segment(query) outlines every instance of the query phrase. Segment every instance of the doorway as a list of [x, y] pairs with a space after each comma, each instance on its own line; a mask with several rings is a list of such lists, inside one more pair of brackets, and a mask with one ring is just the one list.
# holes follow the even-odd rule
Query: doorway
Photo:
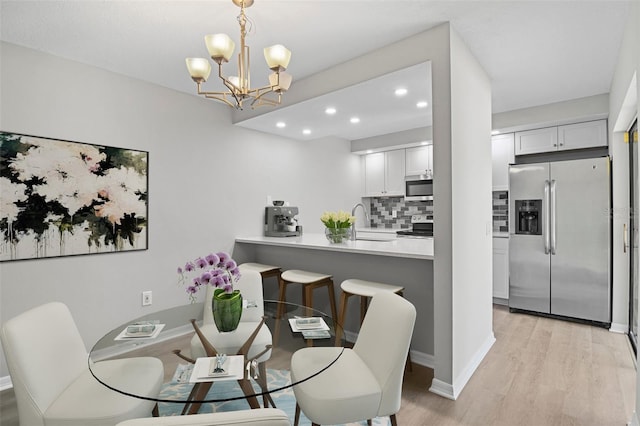
[[639, 287], [639, 279], [640, 271], [638, 270], [639, 246], [638, 242], [639, 235], [638, 230], [639, 222], [638, 211], [640, 207], [640, 183], [638, 180], [639, 175], [638, 171], [639, 167], [638, 148], [638, 124], [637, 119], [628, 131], [626, 137], [628, 141], [629, 149], [629, 186], [630, 194], [628, 241], [630, 242], [629, 247], [629, 328], [628, 334], [635, 354], [637, 355], [638, 333], [638, 309]]

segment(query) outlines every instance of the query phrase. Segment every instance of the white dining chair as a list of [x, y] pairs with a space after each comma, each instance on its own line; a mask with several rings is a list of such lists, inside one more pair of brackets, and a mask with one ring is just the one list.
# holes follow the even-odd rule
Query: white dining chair
[[[264, 313], [264, 303], [262, 278], [259, 272], [252, 270], [242, 270], [240, 279], [233, 287], [241, 292], [245, 306], [237, 329], [231, 332], [221, 332], [217, 329], [213, 317], [211, 302], [215, 288], [209, 287], [206, 294], [204, 308], [202, 325], [198, 326], [194, 323], [197, 333], [191, 340], [191, 359], [177, 352], [180, 356], [192, 362], [197, 358], [211, 356], [215, 354], [242, 354], [246, 356], [247, 360], [254, 361], [258, 369], [256, 380], [263, 390], [267, 391], [267, 384], [266, 361], [271, 357], [272, 335], [267, 325], [263, 323]], [[271, 397], [268, 393], [263, 393], [263, 407], [275, 406]], [[205, 394], [211, 386], [210, 382], [204, 382], [198, 386], [197, 392]], [[187, 408], [191, 414], [196, 413], [200, 405], [196, 403]], [[245, 382], [240, 386], [246, 386]], [[205, 346], [209, 346], [208, 351]]]
[[290, 421], [286, 413], [279, 409], [271, 408], [263, 408], [259, 409], [231, 411], [227, 412], [218, 412], [185, 416], [173, 416], [150, 418], [145, 418], [129, 420], [119, 423], [115, 426], [290, 426]]
[[[110, 426], [127, 419], [150, 416], [156, 409], [155, 402], [126, 396], [106, 387], [93, 377], [89, 368], [87, 351], [68, 307], [62, 303], [52, 302], [31, 309], [5, 322], [0, 332], [0, 336], [17, 403], [20, 426]], [[163, 379], [164, 371], [162, 362], [157, 358], [139, 357], [97, 362], [92, 364], [92, 369], [110, 377], [110, 384], [138, 395], [148, 395], [151, 399], [158, 396]]]
[[403, 374], [416, 317], [416, 309], [409, 301], [392, 292], [381, 292], [373, 295], [359, 334], [353, 349], [337, 347], [310, 347], [301, 349], [293, 354], [291, 362], [291, 377], [293, 382], [319, 371], [342, 350], [343, 352], [336, 361], [322, 372], [303, 382], [296, 384], [293, 388], [297, 402], [294, 425], [298, 425], [300, 409], [314, 425], [340, 424], [372, 419], [381, 416], [389, 416], [392, 424], [396, 425], [396, 413], [400, 410]]

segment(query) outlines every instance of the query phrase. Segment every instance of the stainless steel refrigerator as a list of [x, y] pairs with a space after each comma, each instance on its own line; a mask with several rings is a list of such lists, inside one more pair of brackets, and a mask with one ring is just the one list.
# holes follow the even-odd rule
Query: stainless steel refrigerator
[[610, 238], [611, 230], [610, 163], [608, 157], [510, 166], [509, 175], [509, 308], [587, 320], [607, 326], [611, 324], [611, 309]]

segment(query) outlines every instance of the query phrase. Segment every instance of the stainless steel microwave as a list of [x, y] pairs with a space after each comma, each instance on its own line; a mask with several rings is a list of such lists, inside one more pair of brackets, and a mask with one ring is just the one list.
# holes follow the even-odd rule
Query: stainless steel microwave
[[407, 176], [405, 179], [405, 201], [424, 201], [433, 200], [433, 179], [425, 175], [418, 175], [414, 176]]

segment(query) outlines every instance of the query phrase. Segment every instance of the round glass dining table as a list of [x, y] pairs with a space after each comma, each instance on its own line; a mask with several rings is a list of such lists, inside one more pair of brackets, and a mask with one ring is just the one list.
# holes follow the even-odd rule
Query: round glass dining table
[[[247, 399], [251, 407], [257, 408], [257, 397], [267, 398], [271, 393], [280, 391], [320, 374], [340, 357], [345, 343], [343, 337], [336, 341], [336, 330], [339, 337], [345, 335], [336, 320], [320, 311], [296, 304], [265, 300], [264, 305], [264, 323], [270, 330], [272, 337], [271, 355], [259, 369], [255, 362], [244, 357], [240, 358], [226, 354], [229, 359], [233, 359], [235, 367], [228, 377], [220, 376], [212, 371], [216, 359], [211, 357], [194, 359], [195, 364], [185, 363], [185, 359], [190, 357], [192, 338], [198, 339], [195, 335], [195, 328], [202, 327], [202, 320], [205, 307], [203, 302], [169, 308], [133, 319], [117, 327], [98, 340], [90, 351], [88, 361], [90, 371], [96, 380], [113, 391], [137, 398], [167, 403], [185, 404], [185, 411], [189, 405]], [[195, 385], [192, 392], [159, 395], [139, 394], [105, 373], [100, 367], [100, 362], [108, 359], [128, 358], [151, 355], [163, 361], [165, 384], [181, 382]], [[289, 372], [291, 355], [297, 350], [307, 346], [330, 347], [336, 349], [324, 364], [304, 377], [298, 377], [296, 382], [288, 380], [273, 387], [266, 386], [266, 377], [261, 382], [260, 375], [271, 369]], [[216, 381], [235, 380], [243, 392], [215, 393], [198, 396], [197, 387], [207, 382], [207, 389]], [[245, 309], [251, 309], [255, 302], [245, 301]], [[215, 347], [216, 342], [212, 340], [211, 344]], [[311, 325], [308, 318], [313, 318]]]

